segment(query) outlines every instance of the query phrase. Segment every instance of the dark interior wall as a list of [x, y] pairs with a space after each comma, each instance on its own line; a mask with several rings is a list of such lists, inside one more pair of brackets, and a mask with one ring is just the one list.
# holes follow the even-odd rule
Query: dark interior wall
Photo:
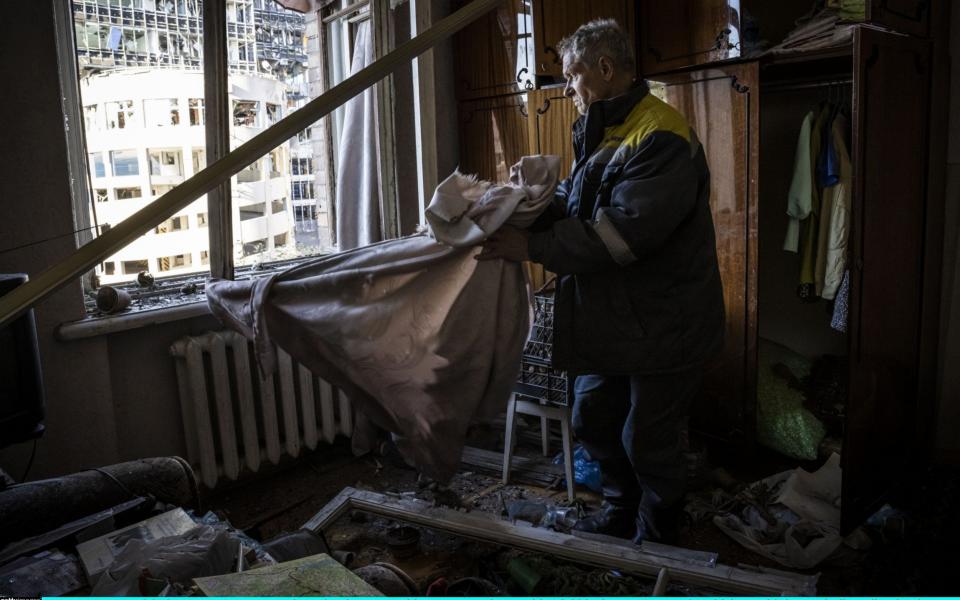
[[826, 96], [824, 92], [813, 90], [765, 93], [761, 112], [759, 218], [758, 324], [760, 337], [772, 340], [810, 358], [826, 354], [846, 354], [846, 336], [831, 328], [832, 304], [822, 300], [810, 303], [802, 302], [795, 293], [799, 281], [800, 255], [782, 250], [788, 221], [787, 198], [793, 172], [797, 138], [804, 115]]
[[956, 434], [960, 426], [960, 5], [954, 1], [950, 27], [951, 83], [949, 109], [949, 128], [946, 173], [946, 189], [943, 285], [941, 308], [940, 385], [939, 391], [940, 401], [937, 445], [943, 457], [960, 464], [960, 437]]
[[[37, 274], [69, 254], [76, 247], [71, 233], [74, 225], [67, 166], [66, 146], [57, 61], [52, 0], [6, 3], [0, 25], [0, 76], [4, 82], [3, 109], [0, 113], [0, 129], [3, 133], [0, 153], [0, 244], [5, 249], [56, 237], [18, 251], [0, 253], [0, 271]], [[102, 338], [67, 344], [54, 340], [53, 330], [60, 322], [78, 318], [83, 314], [80, 283], [75, 281], [36, 306], [48, 407], [47, 433], [39, 443], [33, 475], [67, 472], [112, 461], [118, 452], [106, 341]], [[22, 444], [0, 452], [0, 466], [19, 477], [28, 460], [30, 444]]]

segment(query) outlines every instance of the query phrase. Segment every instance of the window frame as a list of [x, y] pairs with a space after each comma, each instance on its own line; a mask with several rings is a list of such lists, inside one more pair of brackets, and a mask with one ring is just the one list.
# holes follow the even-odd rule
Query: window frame
[[[90, 242], [98, 226], [96, 212], [89, 209], [95, 202], [84, 125], [85, 114], [79, 88], [78, 41], [73, 2], [56, 2], [55, 14], [59, 63], [58, 74], [64, 94], [63, 106], [67, 129], [74, 214], [78, 232], [76, 238], [78, 246]], [[175, 107], [180, 121], [175, 126], [204, 126], [206, 138], [206, 164], [211, 164], [229, 152], [229, 125], [232, 114], [228, 89], [229, 74], [226, 0], [205, 0], [200, 18], [203, 25], [203, 68], [204, 92], [202, 99], [201, 122], [195, 125], [191, 121], [191, 98]], [[208, 261], [209, 276], [232, 279], [233, 274], [232, 201], [228, 181], [208, 193], [207, 222], [209, 237]], [[381, 213], [384, 237], [398, 237], [398, 203], [393, 142], [393, 87], [391, 74], [388, 85], [378, 85], [378, 110], [382, 117], [381, 137], [383, 153], [380, 158], [386, 194], [382, 194]], [[392, 26], [390, 13], [385, 1], [370, 0], [374, 28], [376, 57], [387, 52]], [[324, 17], [334, 11], [319, 9], [308, 17], [308, 28], [313, 18], [318, 31], [321, 78], [316, 83], [320, 94], [330, 88]], [[124, 110], [124, 129], [143, 127], [146, 117], [146, 106], [121, 104], [116, 107]], [[325, 118], [310, 127], [319, 127], [329, 159], [331, 118]], [[105, 103], [98, 103], [94, 116], [99, 127], [105, 130], [110, 127]], [[332, 188], [336, 175], [324, 161], [322, 152], [316, 159], [321, 171], [327, 169], [326, 181], [322, 188]], [[337, 220], [332, 200], [328, 199], [327, 213], [331, 223]], [[318, 172], [311, 159], [307, 176]], [[279, 105], [280, 119], [287, 117], [288, 110]], [[319, 199], [316, 181], [311, 181], [315, 189], [313, 199]], [[287, 210], [293, 212], [292, 198], [287, 198]], [[285, 156], [280, 168], [287, 167], [289, 156]], [[138, 164], [138, 170], [149, 169], [149, 164]], [[113, 163], [104, 151], [103, 163]], [[87, 280], [93, 278], [84, 276], [85, 289], [90, 289]], [[80, 126], [69, 127], [71, 122]]]

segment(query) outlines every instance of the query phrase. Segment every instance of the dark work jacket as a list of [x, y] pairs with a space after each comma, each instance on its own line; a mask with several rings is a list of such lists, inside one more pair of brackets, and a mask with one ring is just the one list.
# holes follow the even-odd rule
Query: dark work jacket
[[559, 276], [555, 302], [553, 353], [553, 366], [577, 373], [624, 374], [670, 371], [700, 364], [719, 351], [723, 342], [724, 306], [709, 199], [709, 172], [702, 148], [690, 126], [680, 113], [648, 92], [645, 83], [618, 97], [593, 103], [572, 128], [576, 161], [571, 174], [558, 188], [555, 201], [533, 226], [528, 248], [531, 259]]

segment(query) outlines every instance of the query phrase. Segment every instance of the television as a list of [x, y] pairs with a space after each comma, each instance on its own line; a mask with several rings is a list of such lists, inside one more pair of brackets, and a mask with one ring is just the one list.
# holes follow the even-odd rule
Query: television
[[[9, 324], [0, 328], [0, 448], [38, 438], [44, 433], [45, 401], [34, 310], [30, 309]], [[5, 295], [28, 280], [27, 274], [0, 274], [0, 296]]]

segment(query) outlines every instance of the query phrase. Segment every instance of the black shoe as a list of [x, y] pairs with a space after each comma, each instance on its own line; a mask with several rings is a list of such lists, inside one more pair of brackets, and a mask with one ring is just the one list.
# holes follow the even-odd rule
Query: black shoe
[[636, 508], [612, 505], [605, 502], [599, 511], [579, 520], [574, 526], [575, 530], [596, 534], [607, 535], [626, 539], [630, 539], [634, 536], [636, 515]]

